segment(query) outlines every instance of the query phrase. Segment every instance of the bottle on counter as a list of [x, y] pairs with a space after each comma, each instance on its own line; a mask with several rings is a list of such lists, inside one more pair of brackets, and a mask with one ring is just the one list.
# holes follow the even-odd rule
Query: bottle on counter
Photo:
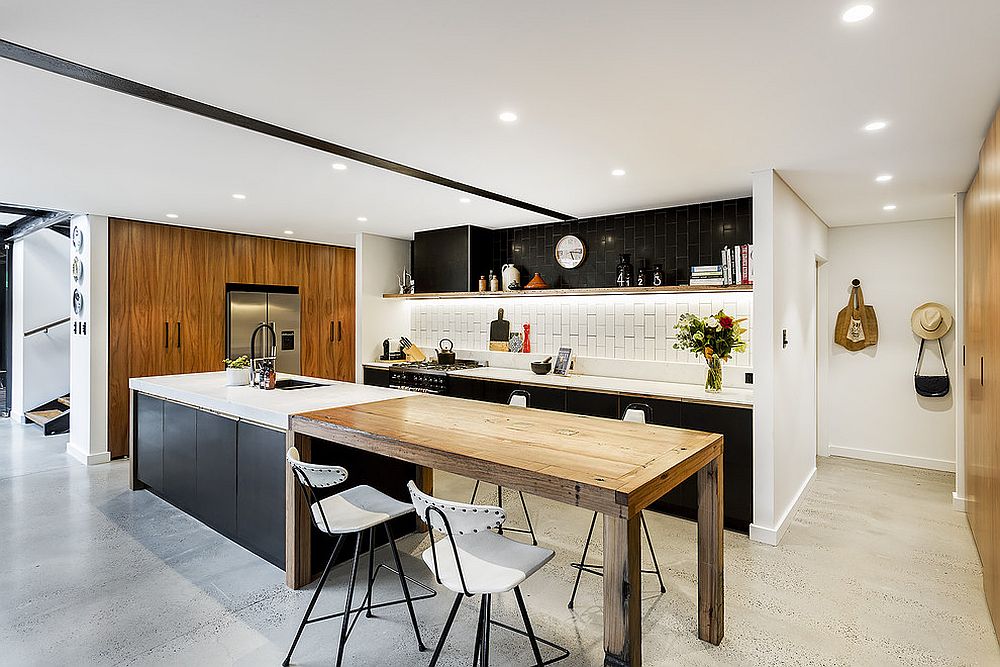
[[523, 326], [524, 334], [523, 338], [522, 351], [524, 353], [531, 353], [530, 338], [530, 323], [524, 323]]
[[651, 285], [655, 287], [663, 286], [665, 283], [665, 277], [662, 266], [658, 264], [654, 265], [651, 282]]
[[488, 288], [488, 284], [487, 280], [485, 276], [480, 276], [478, 283], [478, 292], [486, 292]]
[[625, 253], [620, 255], [620, 260], [617, 269], [617, 274], [616, 283], [618, 287], [629, 287], [633, 286], [633, 268], [630, 259], [630, 254]]
[[650, 275], [647, 266], [647, 260], [642, 258], [639, 262], [639, 266], [636, 272], [635, 279], [635, 285], [638, 287], [644, 287], [649, 285], [650, 279]]
[[489, 292], [495, 292], [499, 291], [499, 281], [496, 275], [495, 275], [491, 269], [489, 276]]

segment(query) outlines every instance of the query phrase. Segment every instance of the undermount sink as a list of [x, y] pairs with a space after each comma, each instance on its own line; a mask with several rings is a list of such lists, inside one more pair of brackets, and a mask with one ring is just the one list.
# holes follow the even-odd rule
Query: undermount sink
[[275, 381], [275, 389], [286, 390], [290, 390], [311, 388], [329, 386], [325, 384], [312, 382], [308, 381], [292, 379], [283, 379]]

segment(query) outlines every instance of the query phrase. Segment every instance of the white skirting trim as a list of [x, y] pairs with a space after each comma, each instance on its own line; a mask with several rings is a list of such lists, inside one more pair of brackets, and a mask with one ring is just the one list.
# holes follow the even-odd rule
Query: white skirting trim
[[774, 546], [778, 545], [790, 525], [801, 502], [806, 496], [808, 490], [815, 479], [817, 469], [814, 467], [805, 481], [801, 486], [792, 502], [778, 523], [774, 528], [767, 527], [752, 523], [750, 527], [750, 539], [755, 541]]
[[829, 449], [830, 455], [863, 460], [950, 472], [955, 472], [955, 462], [946, 460], [921, 457], [899, 454], [831, 445]]
[[93, 454], [79, 448], [72, 442], [67, 442], [66, 453], [79, 462], [85, 465], [94, 465], [106, 463], [110, 462], [110, 453], [106, 451], [101, 453]]
[[952, 496], [953, 498], [953, 509], [956, 511], [963, 512], [963, 513], [967, 511], [967, 499], [958, 495], [957, 492], [953, 492]]

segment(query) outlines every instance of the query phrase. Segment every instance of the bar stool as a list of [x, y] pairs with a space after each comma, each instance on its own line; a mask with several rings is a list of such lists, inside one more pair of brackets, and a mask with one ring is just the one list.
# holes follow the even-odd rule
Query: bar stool
[[[538, 543], [533, 528], [523, 493], [519, 491], [518, 494], [524, 513], [526, 519], [527, 529], [517, 528], [499, 528], [499, 534], [503, 535], [504, 531], [529, 534], [531, 537], [531, 544], [537, 546]], [[518, 389], [511, 392], [508, 401], [508, 405], [516, 407], [521, 407], [528, 408], [530, 400], [530, 394], [525, 390]], [[503, 488], [498, 485], [497, 490], [497, 505], [503, 508]], [[481, 482], [477, 479], [470, 503], [475, 504], [477, 495]]]
[[[575, 597], [580, 583], [583, 571], [603, 577], [603, 564], [590, 564], [586, 561], [598, 516], [598, 512], [594, 513], [580, 562], [570, 564], [578, 570], [572, 593], [568, 605], [568, 609], [573, 609]], [[646, 424], [651, 415], [651, 409], [648, 404], [640, 403], [632, 403], [627, 406], [623, 414], [622, 421]], [[659, 581], [661, 594], [666, 591], [647, 524], [645, 519], [644, 512], [640, 512], [640, 520], [646, 539], [654, 567], [653, 570], [640, 570], [645, 574], [655, 574]]]
[[[554, 557], [552, 550], [519, 542], [490, 531], [501, 527], [506, 517], [502, 507], [459, 503], [437, 499], [421, 492], [411, 480], [408, 487], [414, 506], [426, 525], [431, 544], [421, 556], [439, 583], [457, 594], [429, 666], [435, 667], [464, 597], [481, 597], [473, 660], [473, 664], [488, 667], [490, 655], [491, 627], [498, 626], [528, 638], [537, 667], [551, 664], [568, 657], [570, 651], [549, 641], [537, 638], [533, 631], [520, 588], [523, 582]], [[492, 616], [492, 596], [513, 590], [524, 625], [524, 631], [494, 620]], [[543, 661], [539, 644], [559, 651], [555, 657]], [[446, 536], [435, 542], [434, 530]]]
[[[348, 478], [348, 471], [338, 466], [328, 466], [302, 462], [298, 450], [293, 447], [287, 451], [287, 460], [311, 510], [310, 514], [313, 525], [321, 532], [337, 537], [337, 541], [297, 631], [283, 665], [288, 666], [293, 652], [307, 624], [343, 617], [336, 664], [341, 667], [344, 649], [349, 636], [363, 611], [368, 618], [374, 617], [371, 610], [406, 603], [420, 652], [426, 650], [421, 638], [412, 602], [436, 596], [434, 590], [404, 574], [396, 545], [389, 524], [391, 520], [415, 511], [413, 505], [396, 500], [365, 484], [320, 499], [315, 490], [337, 486]], [[343, 612], [310, 618], [311, 614], [347, 535], [355, 535], [355, 543], [351, 577]], [[383, 568], [398, 575], [404, 598], [400, 600], [373, 604], [372, 595], [373, 586]], [[359, 607], [352, 609], [352, 605], [361, 552], [362, 534], [367, 532], [369, 547], [367, 593]], [[374, 569], [374, 530], [379, 526], [383, 527], [391, 550], [396, 569], [380, 564]], [[417, 597], [410, 597], [408, 581], [427, 592]]]

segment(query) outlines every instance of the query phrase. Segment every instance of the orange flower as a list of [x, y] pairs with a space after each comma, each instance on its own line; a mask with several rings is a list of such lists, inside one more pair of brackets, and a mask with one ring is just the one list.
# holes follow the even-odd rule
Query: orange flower
[[706, 359], [711, 360], [714, 353], [714, 351], [710, 346], [706, 346], [704, 350], [704, 354], [706, 358]]

